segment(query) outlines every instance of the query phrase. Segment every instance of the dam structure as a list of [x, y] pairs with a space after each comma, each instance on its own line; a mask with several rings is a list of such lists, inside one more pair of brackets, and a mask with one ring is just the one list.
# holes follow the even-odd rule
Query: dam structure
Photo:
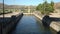
[[[59, 18], [50, 17], [50, 16], [43, 16], [39, 12], [38, 13], [36, 11], [32, 12], [31, 14], [30, 9], [28, 9], [28, 13], [24, 13], [23, 11], [21, 14], [20, 12], [13, 12], [13, 13], [4, 14], [4, 23], [3, 23], [3, 15], [0, 15], [0, 23], [4, 25], [0, 25], [0, 26], [2, 26], [2, 28], [0, 28], [0, 30], [2, 30], [2, 33], [0, 33], [0, 34], [9, 34], [10, 33], [10, 34], [60, 34], [60, 19]], [[49, 26], [47, 27], [47, 26]], [[46, 25], [46, 26], [45, 25]], [[1, 31], [0, 32], [1, 32]]]
[[[56, 32], [60, 34], [60, 17], [59, 18], [58, 17], [55, 17], [50, 15], [49, 17], [46, 17], [45, 19], [44, 16], [38, 15], [37, 13], [34, 12], [34, 13], [23, 13], [23, 14], [32, 14], [38, 18], [43, 21], [42, 23], [43, 23], [44, 26], [46, 25], [52, 28], [52, 29], [54, 29]], [[44, 19], [43, 18], [44, 18]], [[44, 20], [44, 21], [43, 20]], [[44, 22], [44, 23], [43, 22]]]

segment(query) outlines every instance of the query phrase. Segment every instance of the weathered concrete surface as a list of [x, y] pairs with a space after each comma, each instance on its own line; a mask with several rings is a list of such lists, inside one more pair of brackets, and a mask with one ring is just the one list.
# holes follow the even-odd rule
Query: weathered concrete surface
[[[23, 13], [14, 13], [14, 14], [12, 13], [11, 14], [5, 14], [5, 16], [4, 19], [2, 18], [3, 16], [0, 16], [0, 19], [1, 20], [0, 22], [2, 25], [1, 25], [2, 26], [2, 34], [7, 34], [9, 31], [11, 31], [12, 29], [15, 28], [15, 26], [21, 18], [23, 16]], [[3, 20], [4, 20], [4, 21]]]
[[34, 13], [33, 13], [35, 16], [41, 20], [42, 20], [42, 17]]
[[[11, 17], [12, 15], [16, 15], [21, 13], [19, 12], [12, 12], [14, 13], [4, 14], [4, 17]], [[3, 15], [0, 15], [0, 17], [3, 17]]]
[[[58, 33], [58, 32], [60, 32], [60, 18], [56, 18], [56, 17], [48, 17], [48, 16], [43, 17], [42, 22], [44, 26], [48, 26], [50, 27], [53, 29]], [[60, 33], [59, 34], [60, 34]]]
[[32, 13], [22, 13], [25, 14], [34, 14]]
[[58, 33], [60, 30], [60, 22], [58, 22], [52, 21], [50, 25], [50, 27], [57, 31]]
[[22, 13], [25, 14], [31, 14], [35, 16], [41, 20], [42, 20], [42, 17], [35, 13]]
[[52, 14], [48, 16], [53, 17], [60, 18], [60, 13], [49, 13]]
[[60, 34], [60, 18], [56, 17], [58, 18], [54, 17], [56, 18], [52, 17], [51, 16], [51, 20], [50, 27], [52, 28], [58, 33]]

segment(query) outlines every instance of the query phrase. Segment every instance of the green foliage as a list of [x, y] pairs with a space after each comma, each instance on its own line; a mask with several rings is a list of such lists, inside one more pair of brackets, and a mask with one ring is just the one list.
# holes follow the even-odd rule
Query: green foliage
[[51, 3], [48, 3], [46, 0], [44, 3], [40, 4], [36, 7], [36, 10], [38, 10], [42, 13], [40, 14], [48, 14], [54, 11], [54, 2], [52, 0]]

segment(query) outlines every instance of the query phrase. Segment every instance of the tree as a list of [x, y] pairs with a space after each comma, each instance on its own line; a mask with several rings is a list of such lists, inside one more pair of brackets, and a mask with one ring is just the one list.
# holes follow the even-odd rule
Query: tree
[[38, 10], [42, 13], [40, 14], [47, 15], [52, 12], [54, 11], [54, 2], [52, 0], [51, 3], [48, 3], [46, 0], [44, 3], [40, 4], [36, 7], [36, 10]]
[[51, 10], [53, 13], [54, 9], [54, 3], [55, 2], [51, 1]]

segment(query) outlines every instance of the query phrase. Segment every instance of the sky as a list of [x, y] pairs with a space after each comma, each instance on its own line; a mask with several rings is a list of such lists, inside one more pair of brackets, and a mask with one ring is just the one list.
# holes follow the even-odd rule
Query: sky
[[[44, 0], [4, 0], [4, 3], [10, 5], [37, 5], [44, 2]], [[56, 2], [60, 2], [60, 0], [53, 0], [52, 1], [53, 1], [56, 3]], [[3, 3], [3, 0], [0, 0], [0, 3]], [[52, 2], [50, 1], [52, 0], [46, 0], [48, 1], [46, 2]]]

